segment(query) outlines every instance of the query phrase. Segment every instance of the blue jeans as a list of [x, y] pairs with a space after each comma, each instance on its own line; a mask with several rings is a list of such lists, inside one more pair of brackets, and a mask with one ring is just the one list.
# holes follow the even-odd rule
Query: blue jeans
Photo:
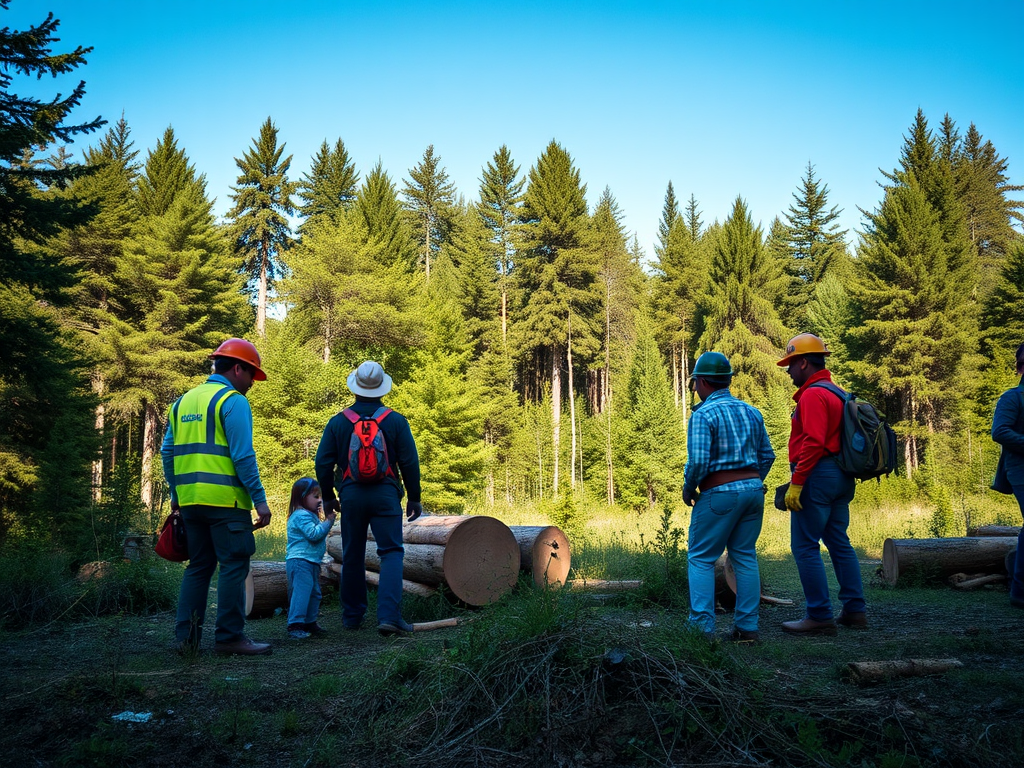
[[736, 574], [737, 596], [734, 618], [735, 629], [755, 632], [758, 628], [758, 609], [760, 601], [760, 579], [756, 553], [756, 543], [761, 531], [764, 507], [764, 493], [758, 481], [757, 488], [742, 487], [751, 485], [747, 480], [724, 485], [701, 494], [692, 511], [688, 537], [688, 573], [690, 600], [689, 623], [704, 632], [713, 632], [715, 627], [715, 563], [727, 547]]
[[286, 571], [289, 603], [288, 618], [288, 625], [303, 624], [312, 624], [317, 622], [322, 595], [319, 581], [320, 573], [320, 564], [300, 558], [291, 558], [286, 560]]
[[806, 601], [806, 616], [817, 621], [827, 621], [833, 618], [830, 595], [819, 543], [824, 542], [829, 552], [839, 587], [839, 597], [847, 613], [860, 613], [866, 610], [859, 561], [847, 534], [850, 519], [849, 506], [855, 491], [855, 480], [841, 471], [833, 459], [824, 456], [812, 470], [804, 486], [800, 500], [803, 509], [799, 512], [791, 512], [791, 545]]
[[219, 564], [215, 642], [230, 642], [243, 637], [245, 621], [245, 598], [244, 583], [249, 570], [250, 558], [255, 550], [251, 510], [190, 504], [181, 508], [181, 515], [186, 527], [190, 560], [181, 582], [175, 632], [177, 641], [198, 645], [201, 639], [212, 575]]
[[[1024, 599], [1024, 528], [1023, 526], [1018, 536], [1018, 540], [1017, 551], [1010, 590], [1011, 596], [1017, 599]], [[1012, 485], [1013, 493], [1020, 507], [1023, 519], [1024, 517], [1024, 485]]]
[[358, 626], [367, 610], [367, 590], [365, 576], [365, 552], [368, 528], [372, 530], [380, 559], [380, 579], [377, 602], [377, 623], [401, 621], [402, 581], [404, 552], [402, 533], [403, 518], [398, 491], [390, 482], [375, 486], [365, 487], [347, 486], [341, 498], [340, 524], [342, 537], [343, 559], [341, 577], [341, 597], [343, 625], [351, 627]]

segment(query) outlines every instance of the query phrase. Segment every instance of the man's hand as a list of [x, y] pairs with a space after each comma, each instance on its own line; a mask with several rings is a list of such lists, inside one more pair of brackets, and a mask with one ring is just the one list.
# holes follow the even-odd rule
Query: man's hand
[[322, 500], [324, 510], [327, 515], [331, 515], [340, 512], [340, 501], [336, 498], [331, 498]]
[[800, 498], [803, 486], [797, 485], [791, 483], [786, 493], [784, 502], [786, 507], [791, 511], [798, 512], [802, 510], [802, 506], [800, 502]]
[[416, 502], [408, 501], [405, 513], [408, 521], [412, 522], [419, 518], [423, 512], [423, 507], [421, 502]]
[[257, 520], [252, 530], [260, 529], [269, 526], [271, 519], [271, 512], [267, 502], [260, 502], [255, 505], [255, 510], [257, 514]]
[[695, 503], [699, 498], [699, 494], [696, 496], [690, 491], [684, 487], [683, 491], [682, 496], [684, 503], [688, 506], [693, 507]]

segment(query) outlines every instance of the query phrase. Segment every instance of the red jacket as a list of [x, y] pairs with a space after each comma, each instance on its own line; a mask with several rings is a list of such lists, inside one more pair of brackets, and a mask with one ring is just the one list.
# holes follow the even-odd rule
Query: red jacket
[[843, 416], [843, 404], [836, 395], [822, 387], [810, 387], [816, 382], [824, 381], [831, 382], [831, 374], [827, 369], [813, 374], [792, 397], [797, 403], [797, 408], [793, 414], [791, 434], [788, 446], [789, 461], [795, 468], [792, 475], [792, 484], [804, 486], [808, 476], [824, 454], [839, 454], [841, 447], [841, 432]]

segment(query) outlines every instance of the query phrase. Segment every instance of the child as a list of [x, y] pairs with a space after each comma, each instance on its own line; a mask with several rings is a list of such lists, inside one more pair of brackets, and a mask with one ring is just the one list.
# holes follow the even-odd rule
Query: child
[[316, 480], [304, 476], [293, 485], [288, 513], [287, 533], [286, 568], [289, 595], [288, 634], [291, 639], [306, 639], [312, 634], [320, 635], [326, 632], [317, 622], [321, 597], [321, 591], [319, 583], [320, 563], [326, 551], [326, 537], [335, 521], [335, 514], [332, 510], [321, 523], [320, 516], [322, 505], [321, 489]]

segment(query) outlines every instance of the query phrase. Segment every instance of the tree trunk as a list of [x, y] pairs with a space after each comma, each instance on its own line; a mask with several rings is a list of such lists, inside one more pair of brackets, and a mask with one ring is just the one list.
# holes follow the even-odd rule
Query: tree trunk
[[680, 404], [680, 373], [678, 369], [678, 359], [676, 353], [676, 345], [672, 345], [670, 352], [670, 356], [672, 364], [672, 376], [674, 400], [674, 405], [678, 408]]
[[261, 339], [265, 337], [266, 310], [268, 294], [268, 266], [269, 252], [270, 248], [269, 243], [265, 242], [260, 245], [261, 256], [257, 303], [256, 330], [258, 335]]
[[282, 562], [251, 561], [249, 573], [245, 581], [245, 613], [247, 617], [257, 618], [271, 616], [277, 608], [286, 609], [289, 605], [287, 587], [286, 564]]
[[156, 407], [152, 402], [147, 401], [144, 405], [144, 429], [143, 436], [142, 459], [141, 499], [143, 505], [148, 512], [152, 509], [154, 484], [152, 476], [152, 465], [158, 451], [159, 417]]
[[987, 525], [968, 528], [967, 535], [970, 537], [992, 537], [990, 536], [1005, 537], [1010, 536], [1017, 537], [1022, 527], [1017, 526]]
[[576, 465], [577, 433], [575, 413], [574, 374], [573, 370], [571, 324], [571, 311], [567, 321], [567, 357], [568, 379], [568, 390], [570, 410], [571, 434], [570, 468], [571, 488], [575, 491], [576, 483]]
[[884, 579], [890, 584], [896, 584], [900, 578], [917, 577], [924, 579], [943, 579], [957, 573], [1003, 573], [1005, 554], [1017, 545], [1017, 539], [1013, 537], [977, 537], [969, 538], [913, 539], [886, 539], [883, 546], [882, 570]]
[[430, 225], [429, 216], [427, 217], [425, 231], [425, 277], [427, 282], [429, 282], [430, 276], [430, 244], [431, 246], [430, 237]]
[[553, 427], [552, 441], [554, 453], [553, 460], [553, 472], [552, 493], [553, 497], [558, 498], [559, 488], [560, 437], [561, 402], [561, 366], [562, 352], [561, 345], [555, 344], [552, 350], [552, 413]]
[[682, 415], [684, 424], [686, 424], [688, 417], [688, 401], [689, 393], [688, 384], [689, 380], [688, 375], [688, 357], [686, 344], [684, 340], [681, 344], [680, 361], [681, 386]]
[[[92, 381], [93, 389], [100, 401], [96, 407], [95, 416], [95, 427], [102, 441], [105, 427], [105, 405], [102, 400], [105, 388], [103, 374], [97, 371], [94, 375]], [[103, 471], [103, 456], [102, 449], [92, 466], [92, 495], [95, 503], [100, 503], [102, 499]]]
[[539, 587], [561, 587], [565, 582], [571, 566], [570, 544], [564, 533], [557, 526], [512, 526], [511, 530], [519, 546], [521, 569], [532, 574], [535, 585]]
[[328, 364], [331, 356], [331, 336], [332, 332], [331, 311], [329, 307], [323, 308], [325, 317], [324, 340], [324, 347], [323, 360], [324, 364]]

